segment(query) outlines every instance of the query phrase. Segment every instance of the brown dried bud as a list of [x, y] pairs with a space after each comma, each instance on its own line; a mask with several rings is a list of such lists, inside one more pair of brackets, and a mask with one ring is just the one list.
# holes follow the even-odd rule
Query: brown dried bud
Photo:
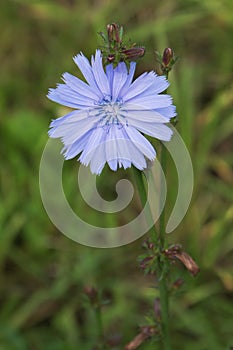
[[191, 257], [191, 256], [186, 253], [187, 252], [182, 252], [179, 254], [177, 254], [177, 257], [191, 273], [194, 277], [195, 276], [199, 273], [200, 269], [196, 263]]
[[135, 337], [132, 341], [125, 346], [125, 350], [134, 350], [138, 349], [141, 344], [147, 339], [154, 335], [158, 332], [156, 328], [153, 326], [144, 326], [140, 328], [141, 332], [137, 335]]
[[123, 49], [122, 52], [126, 57], [127, 59], [132, 60], [137, 59], [141, 57], [145, 54], [145, 48], [143, 47], [134, 47], [127, 49]]
[[168, 67], [170, 64], [174, 56], [174, 53], [172, 49], [170, 48], [166, 48], [163, 53], [162, 62], [162, 64], [166, 67]]
[[165, 250], [164, 253], [168, 258], [172, 260], [177, 259], [181, 261], [184, 265], [191, 273], [194, 277], [195, 276], [199, 273], [200, 270], [198, 266], [194, 260], [192, 259], [190, 255], [183, 251], [180, 245], [175, 245]]

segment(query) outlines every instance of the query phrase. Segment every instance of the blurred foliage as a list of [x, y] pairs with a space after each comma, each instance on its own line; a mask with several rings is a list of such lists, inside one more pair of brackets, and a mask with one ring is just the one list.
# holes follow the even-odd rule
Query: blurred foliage
[[[145, 315], [153, 311], [153, 302], [156, 292], [153, 279], [142, 275], [135, 260], [141, 252], [142, 239], [127, 246], [108, 250], [84, 247], [73, 242], [57, 231], [49, 220], [41, 202], [38, 181], [38, 173], [40, 158], [47, 139], [47, 131], [50, 119], [63, 114], [64, 110], [46, 99], [47, 87], [54, 87], [62, 73], [67, 71], [80, 76], [71, 58], [80, 51], [89, 56], [100, 43], [96, 33], [104, 28], [107, 23], [118, 22], [123, 25], [129, 38], [146, 47], [146, 54], [137, 69], [137, 75], [142, 71], [156, 68], [154, 52], [170, 45], [181, 58], [170, 76], [171, 83], [170, 92], [173, 96], [179, 113], [178, 128], [184, 139], [191, 154], [195, 175], [195, 187], [191, 205], [185, 218], [176, 231], [170, 235], [171, 242], [180, 242], [201, 266], [201, 274], [194, 279], [185, 271], [174, 269], [174, 279], [181, 276], [186, 282], [171, 298], [171, 310], [172, 342], [175, 349], [204, 350], [229, 350], [233, 343], [233, 300], [232, 251], [233, 241], [232, 228], [233, 210], [232, 171], [233, 91], [232, 87], [233, 27], [233, 6], [231, 0], [143, 0], [89, 0], [85, 1], [67, 0], [36, 1], [31, 0], [2, 0], [0, 6], [0, 39], [1, 51], [0, 106], [1, 168], [0, 177], [1, 187], [0, 222], [1, 226], [0, 245], [0, 350], [56, 350], [93, 349], [96, 337], [96, 322], [93, 311], [87, 307], [83, 294], [84, 287], [93, 285], [100, 289], [111, 302], [103, 308], [103, 319], [106, 335], [110, 337], [120, 337], [121, 343], [113, 349], [122, 349], [138, 332], [137, 326], [146, 324]], [[136, 214], [140, 206], [137, 197], [128, 210], [112, 219], [88, 210], [88, 214], [96, 224], [119, 223]], [[79, 203], [79, 193], [74, 190], [77, 161], [73, 160], [66, 166], [64, 179], [67, 196], [74, 205]], [[114, 198], [117, 176], [106, 169], [98, 185], [108, 200]], [[168, 215], [174, 204], [177, 182], [174, 164], [170, 159], [168, 185]], [[159, 349], [160, 345], [149, 341], [140, 348], [145, 349]], [[87, 215], [84, 206], [82, 215]]]

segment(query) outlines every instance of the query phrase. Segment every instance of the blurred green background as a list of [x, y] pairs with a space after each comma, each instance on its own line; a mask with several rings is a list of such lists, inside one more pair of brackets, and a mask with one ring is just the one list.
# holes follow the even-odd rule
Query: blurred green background
[[[171, 85], [169, 92], [173, 95], [179, 116], [178, 129], [184, 139], [192, 157], [195, 176], [195, 187], [191, 205], [184, 220], [170, 237], [171, 242], [181, 243], [185, 249], [200, 264], [201, 272], [195, 279], [179, 265], [174, 271], [174, 280], [182, 275], [185, 284], [171, 297], [171, 333], [174, 350], [229, 350], [233, 343], [233, 294], [232, 254], [233, 240], [232, 229], [233, 209], [232, 172], [233, 92], [232, 87], [233, 45], [233, 6], [231, 0], [128, 0], [88, 0], [84, 1], [72, 0], [41, 1], [25, 0], [2, 0], [0, 6], [0, 61], [1, 69], [0, 84], [1, 190], [0, 219], [0, 350], [59, 350], [94, 349], [97, 333], [94, 312], [87, 304], [82, 290], [87, 286], [95, 286], [111, 302], [103, 308], [103, 321], [107, 337], [120, 339], [119, 344], [111, 349], [121, 349], [138, 333], [138, 326], [146, 324], [145, 315], [153, 313], [153, 304], [156, 293], [153, 278], [143, 275], [138, 266], [137, 257], [141, 252], [143, 238], [129, 245], [113, 249], [95, 249], [82, 246], [70, 240], [58, 231], [49, 220], [40, 199], [38, 176], [40, 158], [47, 139], [47, 130], [51, 119], [64, 113], [63, 109], [45, 98], [48, 88], [55, 86], [63, 72], [68, 71], [81, 77], [71, 58], [81, 51], [89, 57], [100, 43], [97, 32], [104, 29], [107, 23], [117, 22], [123, 25], [129, 38], [146, 47], [146, 54], [137, 69], [137, 73], [156, 68], [154, 50], [162, 51], [167, 46], [172, 47], [180, 59], [170, 77]], [[85, 214], [87, 209], [81, 202], [76, 183], [76, 160], [65, 165], [64, 181], [67, 195], [71, 203]], [[137, 196], [128, 210], [112, 218], [89, 210], [88, 215], [95, 223], [114, 224], [126, 222], [130, 215], [135, 215], [140, 207]], [[99, 180], [100, 189], [107, 200], [114, 198], [115, 182], [124, 172], [113, 174], [107, 169]], [[177, 182], [175, 167], [170, 159], [168, 185], [168, 215], [174, 204]], [[147, 341], [140, 349], [161, 349], [161, 344]]]

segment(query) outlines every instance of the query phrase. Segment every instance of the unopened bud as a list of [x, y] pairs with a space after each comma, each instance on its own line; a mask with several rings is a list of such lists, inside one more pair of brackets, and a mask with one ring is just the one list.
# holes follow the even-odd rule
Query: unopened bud
[[113, 39], [114, 28], [113, 24], [109, 24], [107, 25], [107, 29], [108, 39], [110, 43]]
[[168, 67], [173, 59], [174, 57], [174, 53], [172, 49], [170, 48], [166, 48], [163, 53], [162, 60], [162, 65], [163, 63], [164, 67]]
[[107, 30], [109, 43], [110, 43], [115, 40], [118, 44], [120, 44], [122, 40], [121, 39], [121, 34], [120, 32], [122, 31], [121, 27], [117, 24], [116, 23], [112, 23], [107, 25]]
[[133, 47], [131, 48], [122, 50], [122, 52], [126, 57], [126, 59], [130, 60], [134, 60], [139, 58], [143, 56], [145, 53], [145, 48], [143, 47]]

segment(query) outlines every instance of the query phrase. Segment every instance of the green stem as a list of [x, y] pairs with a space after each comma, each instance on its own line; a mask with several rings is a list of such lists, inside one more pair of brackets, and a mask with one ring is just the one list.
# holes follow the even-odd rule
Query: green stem
[[95, 308], [96, 320], [98, 330], [99, 344], [100, 342], [101, 349], [106, 349], [104, 338], [104, 334], [103, 327], [102, 317], [101, 306], [98, 306]]
[[[134, 176], [137, 186], [141, 202], [142, 206], [144, 206], [147, 200], [147, 192], [145, 183], [143, 179], [143, 172], [134, 167], [133, 168], [133, 172]], [[153, 225], [149, 231], [148, 231], [154, 244], [157, 244], [158, 234], [157, 234], [155, 226]], [[149, 207], [147, 211], [145, 213], [147, 217], [147, 222], [149, 222], [149, 223], [153, 221], [153, 215], [152, 215], [150, 207]]]
[[[159, 230], [158, 234], [154, 225], [149, 232], [151, 236], [152, 240], [154, 244], [158, 245], [159, 250], [159, 254], [157, 259], [158, 279], [159, 292], [160, 296], [161, 312], [161, 328], [163, 347], [164, 350], [171, 350], [170, 336], [169, 331], [169, 304], [168, 302], [169, 298], [167, 282], [166, 276], [167, 264], [163, 257], [163, 251], [165, 248], [165, 212], [164, 209], [160, 217]], [[143, 173], [135, 168], [133, 168], [134, 176], [138, 189], [142, 205], [144, 205], [147, 199], [147, 193], [143, 179]], [[164, 147], [162, 147], [161, 154], [161, 164], [165, 173], [166, 163], [166, 155]], [[148, 214], [148, 219], [152, 220], [152, 215], [150, 210]]]
[[[161, 311], [161, 329], [163, 346], [164, 350], [170, 350], [172, 349], [170, 340], [169, 319], [169, 312], [168, 293], [167, 282], [165, 278], [162, 278], [159, 282], [160, 303]], [[160, 261], [160, 270], [163, 270], [163, 267]]]
[[[159, 276], [160, 276], [159, 285], [160, 303], [161, 307], [161, 323], [162, 339], [164, 350], [172, 350], [170, 339], [169, 320], [169, 296], [167, 282], [167, 273], [168, 265], [167, 267], [168, 262], [163, 258], [163, 252], [166, 247], [166, 243], [165, 220], [165, 207], [162, 212], [160, 217], [159, 228], [159, 247], [160, 253], [157, 260], [158, 264]], [[161, 165], [165, 174], [166, 174], [166, 160], [167, 156], [165, 147], [162, 145], [161, 150]]]

